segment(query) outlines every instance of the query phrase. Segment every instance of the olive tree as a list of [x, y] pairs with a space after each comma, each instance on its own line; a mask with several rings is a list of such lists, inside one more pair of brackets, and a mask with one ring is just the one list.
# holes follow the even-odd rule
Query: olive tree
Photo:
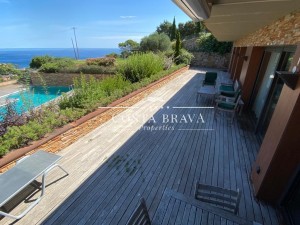
[[148, 51], [156, 52], [163, 51], [167, 51], [171, 46], [171, 42], [169, 37], [164, 33], [162, 33], [158, 34], [157, 32], [145, 37], [141, 40], [140, 46], [140, 50], [145, 52]]

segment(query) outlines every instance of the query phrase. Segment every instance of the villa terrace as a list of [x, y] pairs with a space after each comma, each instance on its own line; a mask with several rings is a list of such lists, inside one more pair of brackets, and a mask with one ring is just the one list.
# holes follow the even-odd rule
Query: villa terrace
[[[187, 200], [193, 197], [196, 181], [231, 189], [241, 188], [242, 194], [238, 216], [245, 220], [258, 222], [262, 224], [273, 225], [279, 224], [279, 218], [274, 208], [254, 198], [252, 187], [250, 180], [251, 167], [259, 148], [261, 140], [254, 133], [254, 124], [251, 115], [243, 114], [230, 123], [230, 117], [225, 114], [218, 115], [214, 120], [213, 108], [197, 108], [201, 106], [212, 106], [210, 99], [200, 98], [200, 104], [196, 102], [196, 95], [204, 76], [205, 71], [198, 69], [190, 69], [144, 99], [79, 140], [59, 153], [63, 157], [60, 163], [71, 175], [57, 180], [64, 175], [60, 170], [53, 170], [47, 178], [46, 194], [38, 205], [16, 224], [125, 224], [136, 207], [140, 198], [145, 198], [153, 224], [239, 224], [238, 220], [234, 220], [219, 210], [213, 211], [209, 208], [201, 207]], [[27, 205], [23, 203], [13, 209], [12, 213], [21, 211]], [[8, 218], [1, 219], [0, 224], [10, 224], [15, 222]], [[225, 72], [219, 72], [219, 76], [224, 76]]]

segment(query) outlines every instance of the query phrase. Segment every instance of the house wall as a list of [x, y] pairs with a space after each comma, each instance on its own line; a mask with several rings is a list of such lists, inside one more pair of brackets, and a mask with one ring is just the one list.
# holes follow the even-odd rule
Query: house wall
[[[82, 75], [81, 74], [77, 74], [59, 73], [40, 73], [34, 72], [30, 74], [31, 80], [33, 86], [42, 86], [45, 84], [48, 86], [69, 86], [73, 84], [74, 82], [72, 81], [76, 78], [78, 78]], [[94, 74], [92, 75], [84, 74], [85, 77], [89, 77], [92, 76], [96, 78], [97, 79], [102, 79], [111, 75], [101, 74]]]
[[234, 42], [235, 47], [258, 46], [282, 45], [295, 45], [300, 43], [300, 11], [297, 11], [286, 16], [269, 25], [264, 27], [253, 33], [241, 39]]
[[[300, 163], [300, 133], [299, 129], [300, 119], [300, 77], [296, 88], [294, 91], [285, 85], [284, 86], [263, 141], [256, 159], [253, 165], [251, 176], [255, 193], [258, 198], [277, 204], [287, 190], [288, 184]], [[253, 89], [253, 85], [260, 65], [262, 73], [269, 60], [269, 56], [265, 55], [264, 61], [262, 58], [263, 48], [269, 46], [275, 46], [298, 45], [292, 64], [292, 66], [298, 65], [298, 72], [300, 69], [299, 61], [300, 55], [300, 10], [290, 14], [272, 23], [241, 39], [234, 42], [235, 53], [244, 48], [242, 47], [248, 47], [245, 53], [249, 61], [244, 61], [240, 72], [238, 76], [243, 86], [243, 98], [248, 100]], [[234, 57], [230, 69], [232, 77], [237, 77], [234, 67], [238, 65], [238, 57]], [[254, 95], [258, 91], [254, 89]]]

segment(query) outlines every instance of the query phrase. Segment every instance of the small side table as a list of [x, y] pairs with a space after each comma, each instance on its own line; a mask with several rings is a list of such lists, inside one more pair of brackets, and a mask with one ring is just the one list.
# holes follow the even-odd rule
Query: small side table
[[197, 92], [197, 97], [196, 102], [199, 103], [199, 99], [201, 96], [212, 97], [214, 101], [215, 93], [216, 95], [216, 90], [215, 86], [210, 86], [206, 85], [208, 86], [202, 86]]

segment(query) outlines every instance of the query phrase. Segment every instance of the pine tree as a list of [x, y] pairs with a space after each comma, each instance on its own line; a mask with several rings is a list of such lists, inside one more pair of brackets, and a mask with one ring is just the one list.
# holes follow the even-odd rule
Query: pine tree
[[170, 37], [171, 41], [175, 40], [176, 38], [176, 34], [177, 30], [175, 18], [174, 16], [172, 27], [171, 29], [171, 33]]

